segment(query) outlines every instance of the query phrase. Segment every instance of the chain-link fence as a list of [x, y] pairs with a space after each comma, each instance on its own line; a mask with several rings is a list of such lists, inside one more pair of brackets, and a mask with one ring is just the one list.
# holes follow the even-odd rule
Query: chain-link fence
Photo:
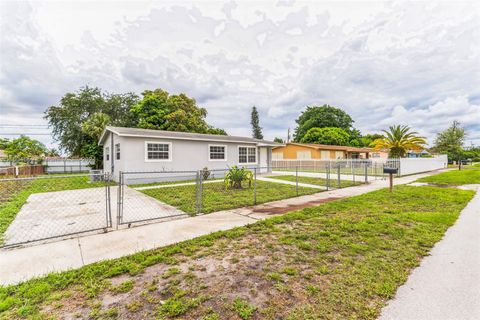
[[0, 247], [6, 247], [24, 244], [31, 242], [61, 237], [66, 237], [82, 233], [105, 231], [112, 226], [110, 203], [110, 183], [108, 175], [102, 174], [82, 174], [84, 175], [44, 176], [26, 178], [0, 179]]
[[197, 212], [196, 207], [196, 203], [199, 175], [198, 171], [163, 171], [159, 172], [120, 172], [119, 185], [117, 196], [117, 217], [118, 225], [130, 224], [138, 222], [143, 222], [155, 220], [168, 220], [173, 218], [186, 217]]
[[[120, 172], [118, 187], [113, 187], [108, 174], [47, 175], [25, 178], [0, 179], [0, 246], [6, 247], [55, 238], [61, 238], [91, 232], [104, 232], [125, 225], [153, 221], [162, 221], [225, 210], [246, 207], [273, 201], [321, 192], [331, 189], [358, 185], [380, 177], [375, 174], [379, 170], [369, 161], [325, 161], [312, 166], [306, 165], [291, 167], [235, 167], [223, 169], [207, 169], [192, 171], [130, 172]], [[112, 220], [111, 208], [116, 206], [116, 218]]]
[[373, 180], [382, 179], [386, 176], [383, 172], [383, 167], [393, 167], [399, 169], [400, 167], [400, 163], [399, 159], [390, 159], [383, 161], [375, 161], [368, 159], [350, 159], [328, 160], [273, 160], [273, 170], [277, 172], [292, 172], [299, 171], [301, 175], [305, 175], [309, 173], [313, 173], [318, 176], [324, 175], [325, 179], [329, 174], [330, 178], [334, 175], [340, 175], [340, 180], [349, 180], [358, 182], [363, 181], [367, 182]]
[[[330, 189], [354, 186], [370, 181], [369, 173], [379, 168], [372, 169], [372, 162], [326, 162], [321, 165], [317, 164], [314, 168], [306, 166], [293, 168], [257, 167], [235, 167], [223, 169], [206, 169], [195, 171], [128, 172], [121, 172], [118, 192], [117, 213], [117, 220], [119, 225], [156, 220], [170, 219], [243, 207], [325, 191]], [[372, 179], [378, 178], [375, 174]]]

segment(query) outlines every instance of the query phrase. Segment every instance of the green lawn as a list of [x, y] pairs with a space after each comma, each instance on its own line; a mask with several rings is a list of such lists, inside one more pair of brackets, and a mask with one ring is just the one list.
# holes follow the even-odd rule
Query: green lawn
[[471, 166], [462, 170], [454, 170], [445, 172], [431, 176], [426, 177], [418, 179], [417, 181], [445, 185], [450, 185], [455, 186], [467, 184], [480, 184], [480, 167]]
[[89, 182], [89, 177], [85, 175], [71, 175], [64, 178], [58, 177], [51, 178], [49, 177], [44, 177], [31, 180], [25, 179], [18, 179], [0, 180], [0, 246], [3, 241], [3, 235], [21, 208], [25, 203], [30, 195], [36, 193], [80, 189], [104, 186], [105, 182], [97, 182], [93, 183]]
[[456, 220], [461, 210], [473, 196], [474, 192], [449, 188], [396, 186], [392, 194], [386, 189], [305, 209], [243, 227], [212, 234], [163, 248], [136, 253], [130, 256], [89, 265], [76, 270], [52, 274], [44, 278], [31, 280], [19, 285], [0, 288], [0, 319], [26, 318], [37, 319], [44, 318], [137, 319], [141, 318], [230, 319], [375, 319], [386, 302], [393, 297], [398, 287], [405, 282], [410, 272]]
[[[129, 187], [133, 188], [154, 186], [159, 186], [175, 184], [190, 183], [194, 183], [198, 180], [193, 179], [189, 179], [189, 180], [168, 181], [160, 182], [156, 182], [140, 184], [134, 184], [128, 183]], [[222, 182], [225, 180], [221, 179], [209, 179], [207, 180], [204, 181], [215, 181]]]
[[[221, 182], [217, 183], [207, 183], [203, 184], [203, 193], [202, 212], [206, 213], [242, 207], [245, 206], [254, 205], [254, 190], [253, 186], [249, 188], [245, 185], [243, 189], [225, 189], [225, 184]], [[142, 190], [139, 191], [168, 204], [176, 207], [185, 212], [193, 214], [196, 208], [196, 185], [183, 186]], [[297, 195], [295, 186], [278, 183], [274, 183], [261, 181], [257, 181], [257, 204], [294, 197]], [[298, 187], [298, 195], [303, 195], [321, 192], [321, 190], [312, 188]]]
[[[322, 178], [311, 177], [299, 176], [298, 178], [298, 182], [301, 183], [323, 186], [325, 187], [327, 184], [327, 180]], [[285, 176], [269, 176], [269, 178], [289, 181], [296, 182], [296, 175], [287, 175]], [[341, 188], [353, 186], [362, 184], [360, 183], [362, 182], [345, 180], [340, 180], [340, 186]], [[334, 175], [330, 180], [330, 187], [334, 188], [338, 187], [338, 181]]]

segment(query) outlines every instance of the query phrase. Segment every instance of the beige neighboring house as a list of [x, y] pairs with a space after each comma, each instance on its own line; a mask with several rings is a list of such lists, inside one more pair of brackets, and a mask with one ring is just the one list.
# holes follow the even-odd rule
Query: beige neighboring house
[[7, 157], [5, 153], [4, 150], [0, 150], [0, 160], [8, 158]]
[[370, 154], [370, 158], [373, 160], [379, 159], [378, 160], [384, 159], [388, 159], [389, 155], [389, 151], [387, 150], [381, 150], [377, 151], [372, 149], [371, 153]]
[[286, 145], [273, 148], [272, 153], [272, 160], [309, 160], [313, 159], [322, 160], [349, 159], [368, 159], [373, 149], [365, 148], [361, 148], [345, 146], [325, 145], [321, 144], [301, 143], [287, 143]]

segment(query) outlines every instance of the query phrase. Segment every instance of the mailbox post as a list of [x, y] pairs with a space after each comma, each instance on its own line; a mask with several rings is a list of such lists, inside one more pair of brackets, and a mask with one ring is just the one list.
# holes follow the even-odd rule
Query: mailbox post
[[383, 171], [385, 175], [386, 174], [389, 173], [389, 186], [390, 192], [393, 192], [393, 174], [397, 174], [398, 173], [398, 169], [396, 168], [384, 167]]

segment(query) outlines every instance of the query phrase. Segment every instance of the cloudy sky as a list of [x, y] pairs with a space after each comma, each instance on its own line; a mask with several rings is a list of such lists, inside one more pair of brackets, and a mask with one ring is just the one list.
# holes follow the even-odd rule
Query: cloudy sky
[[[311, 2], [289, 1], [254, 2], [183, 2], [70, 1], [38, 2], [1, 1], [0, 9], [0, 125], [44, 125], [43, 114], [46, 107], [57, 103], [62, 95], [86, 85], [99, 87], [110, 92], [141, 92], [146, 89], [162, 88], [172, 93], [185, 92], [208, 110], [208, 123], [223, 128], [231, 135], [250, 135], [249, 116], [252, 105], [258, 106], [265, 137], [272, 139], [276, 136], [285, 138], [288, 127], [294, 130], [296, 117], [307, 105], [328, 104], [341, 107], [353, 116], [356, 127], [364, 133], [377, 132], [393, 124], [408, 124], [432, 140], [437, 132], [446, 128], [454, 120], [460, 121], [468, 130], [468, 143], [480, 144], [480, 2], [470, 2]], [[46, 133], [49, 129], [21, 127], [2, 127], [0, 134], [26, 132]], [[40, 140], [52, 146], [51, 136], [38, 135]]]

